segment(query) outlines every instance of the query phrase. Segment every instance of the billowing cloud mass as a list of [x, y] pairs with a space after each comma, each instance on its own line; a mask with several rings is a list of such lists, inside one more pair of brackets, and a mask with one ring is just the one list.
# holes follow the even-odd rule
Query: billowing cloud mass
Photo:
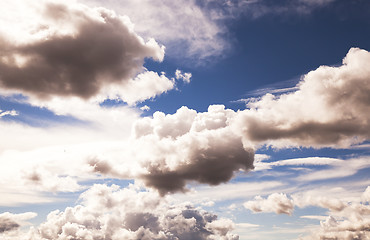
[[[127, 84], [131, 91], [133, 85], [145, 85], [132, 80], [139, 72], [143, 71], [142, 65], [145, 58], [151, 58], [162, 62], [164, 55], [164, 49], [153, 38], [146, 42], [134, 32], [133, 25], [127, 17], [117, 15], [112, 11], [102, 8], [90, 8], [72, 1], [64, 2], [47, 0], [34, 3], [28, 1], [18, 0], [1, 3], [2, 13], [0, 32], [1, 45], [0, 50], [0, 87], [5, 91], [21, 93], [43, 99], [53, 96], [77, 96], [85, 99], [90, 98], [100, 93], [106, 88], [115, 85], [124, 88]], [[154, 89], [154, 93], [142, 93], [142, 89], [138, 89], [140, 98], [134, 100], [130, 97], [126, 97], [130, 102], [141, 100], [155, 96], [160, 92], [168, 90], [171, 86]], [[8, 17], [9, 12], [21, 15]], [[139, 76], [138, 81], [143, 82], [143, 78]]]
[[27, 235], [27, 239], [33, 240], [44, 239], [52, 240], [73, 239], [110, 239], [114, 240], [123, 239], [200, 239], [209, 240], [213, 239], [236, 240], [240, 238], [236, 235], [230, 233], [234, 225], [231, 220], [222, 218], [218, 219], [216, 215], [194, 207], [187, 203], [176, 204], [172, 203], [167, 199], [161, 198], [157, 193], [148, 191], [141, 192], [134, 186], [122, 189], [115, 185], [110, 186], [102, 185], [95, 185], [80, 196], [81, 204], [74, 207], [69, 207], [61, 212], [57, 210], [50, 213], [47, 218], [46, 222], [42, 223], [37, 229], [31, 229]]
[[244, 137], [249, 140], [258, 143], [269, 144], [277, 147], [292, 146], [311, 146], [315, 147], [326, 146], [332, 146], [341, 147], [364, 141], [370, 137], [370, 117], [368, 113], [370, 109], [370, 52], [356, 48], [351, 48], [343, 61], [343, 65], [338, 67], [322, 66], [306, 74], [298, 85], [299, 89], [297, 91], [276, 96], [268, 94], [259, 99], [251, 99], [247, 105], [250, 109], [240, 112], [237, 117], [238, 128], [242, 130]]
[[[134, 137], [130, 143], [128, 159], [134, 159], [139, 165], [139, 170], [136, 176], [144, 182], [147, 186], [157, 188], [162, 195], [168, 192], [181, 191], [185, 190], [186, 183], [194, 181], [214, 185], [229, 181], [233, 176], [236, 171], [243, 170], [247, 171], [253, 168], [254, 151], [251, 147], [243, 144], [240, 135], [233, 133], [229, 125], [229, 120], [235, 115], [234, 111], [225, 109], [222, 105], [209, 106], [208, 112], [198, 113], [185, 107], [181, 108], [173, 115], [156, 112], [152, 118], [144, 118], [137, 121], [134, 126]], [[115, 174], [121, 170], [110, 167], [111, 171], [105, 172]], [[113, 162], [108, 165], [113, 166]]]

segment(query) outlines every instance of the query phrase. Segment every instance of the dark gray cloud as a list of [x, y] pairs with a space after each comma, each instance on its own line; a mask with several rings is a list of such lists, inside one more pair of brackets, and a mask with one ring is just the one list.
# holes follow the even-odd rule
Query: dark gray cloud
[[14, 214], [7, 212], [5, 212], [0, 214], [0, 239], [2, 236], [6, 236], [8, 232], [12, 233], [17, 231], [21, 226], [26, 224], [26, 220], [33, 218], [38, 214], [30, 212], [29, 212], [18, 214]]
[[186, 163], [180, 164], [173, 170], [159, 168], [155, 165], [151, 165], [148, 169], [149, 173], [141, 176], [146, 185], [158, 189], [161, 194], [178, 191], [184, 191], [187, 183], [193, 181], [206, 184], [215, 185], [227, 182], [234, 176], [234, 172], [241, 170], [239, 169], [248, 170], [253, 169], [254, 150], [245, 150], [240, 140], [226, 141], [210, 139], [208, 148], [204, 149], [190, 149], [191, 155], [186, 159]]
[[6, 232], [7, 231], [11, 231], [19, 228], [21, 226], [18, 223], [10, 219], [5, 217], [1, 217], [0, 220], [0, 233]]
[[[0, 86], [5, 89], [19, 91], [42, 98], [47, 98], [51, 96], [77, 96], [85, 99], [94, 96], [106, 85], [112, 83], [123, 83], [134, 76], [141, 70], [144, 58], [149, 57], [159, 60], [163, 57], [162, 49], [155, 43], [147, 44], [131, 30], [122, 18], [105, 9], [85, 9], [78, 5], [70, 6], [60, 3], [46, 3], [45, 8], [41, 15], [46, 25], [41, 31], [49, 31], [47, 37], [17, 44], [6, 40], [6, 36], [0, 36], [3, 40], [0, 46]], [[23, 59], [21, 64], [19, 59]]]

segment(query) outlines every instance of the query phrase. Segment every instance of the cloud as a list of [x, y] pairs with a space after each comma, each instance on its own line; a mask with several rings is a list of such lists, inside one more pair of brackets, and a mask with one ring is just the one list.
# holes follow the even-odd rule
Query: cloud
[[[143, 84], [143, 76], [139, 75], [136, 82], [132, 79], [137, 73], [142, 71], [142, 65], [145, 58], [152, 58], [158, 61], [162, 61], [164, 56], [164, 47], [159, 46], [153, 38], [146, 42], [134, 32], [131, 21], [126, 17], [120, 16], [109, 10], [102, 8], [90, 8], [72, 1], [67, 2], [53, 1], [40, 1], [38, 5], [19, 0], [12, 4], [8, 3], [1, 4], [11, 13], [13, 8], [20, 12], [25, 12], [29, 15], [25, 18], [20, 17], [13, 26], [14, 19], [2, 17], [0, 32], [1, 41], [0, 54], [0, 85], [3, 91], [21, 93], [43, 99], [48, 99], [53, 96], [69, 97], [76, 96], [87, 99], [99, 94], [103, 88], [112, 85], [128, 86], [131, 90], [133, 85]], [[145, 96], [139, 88], [140, 101], [146, 97], [152, 97], [158, 94], [159, 89], [155, 89], [154, 93]], [[128, 101], [133, 102], [132, 97], [127, 97]], [[8, 29], [9, 23], [14, 30]], [[32, 23], [26, 22], [33, 18]], [[26, 32], [21, 33], [25, 28]]]
[[18, 230], [22, 225], [26, 225], [28, 223], [25, 221], [33, 218], [37, 216], [37, 214], [32, 212], [23, 213], [19, 214], [14, 214], [7, 212], [0, 214], [0, 236], [9, 232]]
[[143, 111], [147, 111], [150, 110], [150, 107], [146, 105], [143, 106], [139, 108]]
[[183, 80], [184, 83], [190, 83], [190, 79], [192, 76], [192, 74], [190, 73], [183, 73], [181, 70], [177, 69], [175, 73], [175, 74], [176, 79], [180, 80], [179, 79]]
[[[320, 222], [320, 228], [316, 229], [315, 232], [310, 235], [301, 239], [342, 239], [346, 240], [355, 239], [368, 239], [370, 236], [370, 206], [367, 204], [358, 202], [359, 198], [358, 200], [350, 203], [346, 202], [343, 203], [343, 207], [338, 208], [334, 208], [331, 206], [333, 205], [329, 206], [330, 214], [325, 220]], [[319, 202], [318, 204], [320, 205], [323, 203]], [[341, 200], [335, 199], [339, 202]]]
[[[311, 157], [291, 159], [269, 162], [259, 161], [255, 161], [255, 171], [270, 169], [284, 166], [288, 167], [299, 166], [301, 171], [299, 175], [294, 179], [300, 182], [309, 182], [332, 179], [337, 178], [341, 178], [348, 177], [354, 175], [359, 171], [365, 169], [370, 168], [369, 158], [367, 156], [361, 157], [362, 156], [348, 159], [341, 159], [322, 157]], [[318, 169], [314, 171], [310, 171], [312, 166], [327, 166], [323, 169]]]
[[242, 130], [245, 139], [258, 143], [280, 147], [295, 146], [318, 147], [330, 146], [335, 147], [345, 147], [369, 139], [370, 135], [369, 117], [367, 113], [370, 109], [370, 72], [368, 64], [370, 60], [370, 55], [368, 51], [355, 48], [351, 48], [343, 61], [343, 65], [338, 67], [321, 66], [317, 69], [306, 74], [298, 85], [299, 89], [297, 91], [276, 96], [268, 93], [261, 98], [251, 99], [247, 105], [250, 109], [242, 111], [237, 115], [236, 124], [238, 128]]
[[0, 118], [4, 117], [5, 116], [16, 116], [18, 115], [17, 111], [13, 110], [8, 111], [4, 111], [0, 110]]
[[74, 207], [68, 207], [63, 211], [54, 211], [49, 214], [46, 221], [40, 225], [37, 229], [31, 229], [28, 235], [30, 240], [43, 239], [90, 239], [105, 238], [114, 240], [123, 239], [217, 239], [234, 240], [239, 239], [237, 235], [231, 233], [234, 226], [231, 220], [219, 218], [215, 215], [193, 206], [187, 203], [175, 204], [171, 203], [169, 199], [161, 198], [156, 192], [148, 191], [141, 191], [131, 184], [128, 188], [121, 189], [115, 185], [110, 186], [104, 185], [95, 185], [87, 191], [81, 194], [80, 198], [81, 204]]
[[337, 0], [297, 0], [287, 1], [271, 2], [267, 0], [259, 0], [247, 1], [243, 0], [229, 1], [220, 1], [218, 2], [214, 0], [212, 1], [207, 0], [208, 4], [211, 5], [218, 5], [219, 8], [213, 9], [214, 13], [213, 14], [218, 16], [222, 18], [234, 18], [242, 16], [246, 16], [255, 19], [268, 16], [275, 15], [306, 15], [310, 14], [317, 9], [322, 8], [331, 4]]
[[[241, 140], [241, 137], [233, 133], [229, 125], [229, 120], [235, 113], [231, 110], [224, 109], [223, 105], [214, 105], [209, 107], [208, 112], [198, 113], [185, 107], [180, 108], [174, 115], [157, 112], [150, 118], [144, 118], [137, 121], [134, 127], [135, 140], [131, 143], [135, 152], [135, 157], [145, 171], [139, 178], [143, 180], [146, 185], [157, 189], [163, 194], [168, 192], [181, 191], [185, 190], [185, 185], [189, 182], [194, 181], [214, 185], [229, 181], [235, 172], [241, 169], [247, 171], [253, 168], [253, 161], [254, 151], [248, 146], [244, 146]], [[140, 152], [136, 151], [141, 148]]]
[[[287, 214], [291, 215], [295, 206], [301, 208], [305, 208], [314, 206], [323, 208], [328, 210], [328, 216], [299, 216], [302, 218], [317, 220], [321, 220], [319, 227], [310, 227], [312, 230], [310, 235], [299, 238], [303, 240], [318, 239], [367, 239], [370, 235], [370, 206], [365, 202], [360, 202], [367, 193], [367, 189], [362, 195], [354, 196], [352, 192], [344, 192], [344, 189], [338, 187], [333, 189], [311, 190], [293, 194], [290, 196], [280, 193], [274, 193], [265, 198], [258, 196], [253, 200], [244, 203], [244, 207], [254, 212], [274, 212], [278, 214]], [[344, 198], [351, 199], [348, 201]]]
[[163, 73], [159, 76], [156, 72], [147, 71], [138, 75], [135, 79], [129, 81], [125, 87], [124, 87], [120, 93], [122, 100], [126, 102], [130, 105], [134, 104], [136, 102], [140, 102], [157, 96], [174, 88], [175, 84], [174, 80], [168, 79]]
[[[137, 1], [135, 0], [127, 0], [123, 2], [119, 2], [112, 0], [108, 0], [103, 3], [109, 7], [116, 10], [121, 14], [129, 16], [131, 20], [135, 23], [135, 30], [143, 36], [148, 37], [153, 37], [166, 45], [166, 50], [171, 58], [183, 59], [192, 59], [191, 65], [195, 63], [201, 64], [215, 56], [221, 57], [230, 46], [224, 36], [226, 32], [226, 28], [212, 18], [206, 8], [201, 6], [198, 1], [192, 0], [182, 0], [178, 1], [164, 0], [157, 2], [146, 0]], [[98, 0], [84, 0], [83, 2], [91, 6], [98, 4], [103, 4]]]
[[286, 214], [291, 215], [294, 209], [294, 207], [293, 200], [288, 198], [287, 195], [280, 193], [274, 193], [270, 195], [265, 199], [264, 199], [260, 196], [256, 196], [254, 200], [245, 202], [244, 207], [254, 212], [274, 212], [278, 214]]

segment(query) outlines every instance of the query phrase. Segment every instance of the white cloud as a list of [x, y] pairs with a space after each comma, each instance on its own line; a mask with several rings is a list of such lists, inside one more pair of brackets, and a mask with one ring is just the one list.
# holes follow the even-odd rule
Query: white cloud
[[274, 193], [270, 195], [265, 199], [260, 196], [256, 196], [254, 200], [245, 202], [244, 207], [254, 212], [274, 212], [278, 214], [286, 214], [291, 215], [294, 209], [294, 207], [293, 200], [288, 198], [286, 194], [278, 193]]
[[143, 106], [139, 108], [143, 111], [147, 111], [150, 110], [150, 107], [146, 105]]
[[16, 116], [18, 115], [17, 111], [13, 110], [8, 111], [4, 111], [0, 110], [0, 118], [4, 117], [5, 116]]
[[176, 79], [180, 80], [180, 79], [184, 81], [186, 83], [190, 83], [191, 80], [190, 80], [192, 76], [192, 74], [190, 73], [184, 72], [184, 74], [181, 70], [177, 69], [175, 73], [175, 75]]
[[268, 93], [261, 98], [252, 100], [246, 105], [251, 109], [242, 111], [238, 114], [235, 124], [237, 128], [242, 130], [245, 139], [257, 143], [271, 145], [275, 147], [302, 146], [321, 147], [325, 146], [336, 147], [347, 147], [352, 144], [362, 142], [370, 137], [369, 117], [367, 113], [370, 109], [369, 99], [370, 85], [370, 72], [369, 68], [370, 52], [356, 48], [351, 48], [343, 61], [343, 65], [339, 67], [322, 66], [304, 76], [297, 91], [276, 96]]
[[158, 73], [151, 71], [146, 71], [139, 74], [133, 79], [128, 80], [125, 84], [119, 85], [111, 85], [103, 90], [103, 94], [101, 98], [104, 99], [104, 96], [108, 96], [108, 98], [113, 99], [117, 98], [122, 100], [130, 105], [134, 105], [135, 103], [145, 101], [145, 100], [154, 98], [159, 95], [173, 89], [175, 86], [175, 81], [166, 77], [164, 73], [158, 76]]
[[196, 60], [200, 63], [204, 60], [214, 56], [222, 56], [225, 50], [229, 48], [228, 42], [222, 36], [226, 31], [222, 26], [211, 18], [206, 8], [202, 8], [195, 0], [182, 0], [178, 1], [164, 0], [155, 2], [148, 0], [127, 0], [119, 2], [112, 0], [105, 1], [95, 0], [84, 0], [85, 3], [91, 6], [98, 4], [103, 4], [118, 11], [121, 14], [129, 16], [135, 25], [135, 31], [146, 37], [154, 37], [166, 45], [167, 50], [172, 58], [184, 59], [184, 57]]
[[134, 129], [134, 138], [130, 145], [136, 160], [145, 171], [139, 177], [148, 186], [156, 188], [162, 193], [184, 190], [187, 183], [193, 181], [215, 185], [226, 182], [232, 178], [234, 173], [241, 169], [247, 171], [253, 168], [253, 150], [248, 146], [244, 146], [239, 135], [234, 134], [229, 125], [229, 120], [235, 113], [231, 110], [227, 110], [222, 106], [215, 105], [209, 107], [208, 112], [198, 113], [185, 107], [180, 108], [174, 115], [158, 112], [154, 113], [153, 118], [144, 118], [136, 122]]
[[[151, 98], [173, 88], [173, 81], [148, 70], [134, 78], [143, 68], [144, 58], [151, 58], [157, 61], [162, 61], [164, 57], [164, 48], [151, 38], [146, 42], [134, 32], [133, 26], [128, 17], [118, 15], [111, 11], [104, 8], [91, 8], [71, 0], [66, 2], [47, 0], [38, 1], [37, 4], [24, 0], [1, 2], [0, 33], [1, 43], [0, 66], [0, 81], [3, 94], [19, 93], [40, 99], [49, 99], [55, 96], [64, 97], [70, 97], [77, 96], [84, 99], [88, 99], [103, 94], [103, 101], [107, 95], [121, 98], [131, 104]], [[118, 87], [122, 92], [106, 92], [106, 90]]]
[[[146, 191], [141, 191], [132, 185], [127, 188], [121, 189], [115, 185], [110, 186], [102, 185], [94, 185], [92, 188], [80, 195], [81, 204], [74, 207], [68, 207], [63, 211], [54, 211], [49, 214], [46, 221], [40, 225], [37, 229], [30, 229], [27, 235], [29, 240], [44, 239], [85, 239], [108, 238], [113, 240], [124, 239], [218, 239], [233, 240], [239, 239], [237, 235], [231, 233], [234, 226], [231, 220], [220, 218], [213, 214], [192, 206], [188, 203], [174, 204], [165, 198], [161, 198], [156, 192]], [[19, 239], [19, 235], [11, 239]]]
[[29, 212], [18, 214], [14, 214], [7, 212], [0, 214], [0, 238], [5, 240], [10, 239], [17, 239], [12, 237], [19, 237], [19, 235], [22, 235], [20, 228], [27, 225], [31, 225], [26, 221], [33, 218], [37, 216], [37, 214], [33, 212]]

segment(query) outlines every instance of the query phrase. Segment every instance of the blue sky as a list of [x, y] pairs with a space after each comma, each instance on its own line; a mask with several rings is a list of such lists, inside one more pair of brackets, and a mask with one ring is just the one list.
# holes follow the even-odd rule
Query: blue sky
[[192, 0], [188, 1], [112, 0], [45, 0], [39, 1], [7, 0], [0, 3], [0, 125], [2, 136], [0, 143], [0, 238], [8, 240], [19, 239], [35, 240], [64, 239], [283, 239], [368, 239], [370, 235], [370, 144], [370, 32], [370, 2], [363, 0], [289, 0], [279, 1], [257, 0]]

